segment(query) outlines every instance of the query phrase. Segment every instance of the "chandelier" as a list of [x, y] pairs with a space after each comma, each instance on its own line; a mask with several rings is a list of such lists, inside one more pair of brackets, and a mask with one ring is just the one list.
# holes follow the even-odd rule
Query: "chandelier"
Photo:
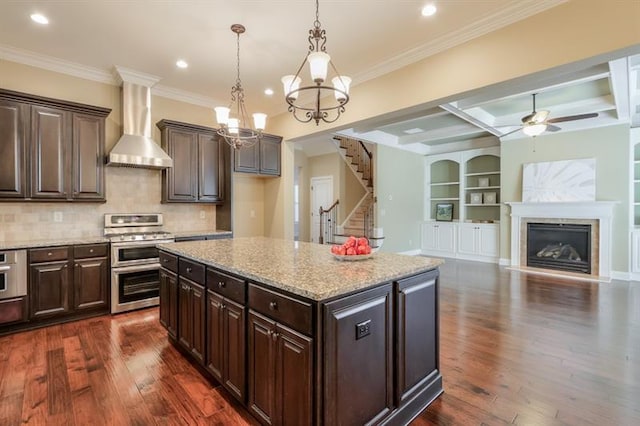
[[[349, 102], [349, 89], [351, 78], [339, 74], [331, 60], [330, 55], [326, 53], [326, 35], [319, 20], [319, 7], [318, 0], [316, 0], [316, 12], [313, 27], [308, 33], [309, 51], [295, 75], [285, 75], [281, 80], [283, 84], [286, 101], [289, 105], [288, 109], [298, 121], [306, 123], [312, 120], [318, 125], [321, 120], [327, 123], [335, 122], [345, 110], [344, 106]], [[301, 81], [299, 74], [307, 61], [309, 65], [311, 77], [314, 84], [300, 87]], [[331, 81], [333, 86], [325, 85], [329, 64], [335, 75]]]
[[231, 31], [235, 33], [237, 37], [237, 76], [235, 84], [231, 90], [231, 102], [229, 107], [218, 107], [214, 108], [219, 129], [217, 130], [217, 134], [223, 137], [227, 143], [235, 149], [251, 146], [261, 139], [266, 122], [266, 114], [258, 113], [253, 113], [253, 129], [248, 122], [248, 116], [244, 102], [244, 91], [241, 84], [240, 73], [240, 47], [239, 43], [240, 35], [246, 31], [245, 27], [240, 24], [232, 24]]

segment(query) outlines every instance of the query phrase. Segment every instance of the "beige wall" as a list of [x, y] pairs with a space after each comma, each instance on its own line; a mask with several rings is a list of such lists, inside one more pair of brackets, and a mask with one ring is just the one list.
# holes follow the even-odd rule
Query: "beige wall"
[[299, 181], [299, 215], [300, 221], [299, 240], [309, 242], [310, 240], [310, 204], [309, 183], [310, 179], [309, 170], [309, 162], [307, 157], [304, 152], [300, 150], [295, 150], [295, 167], [300, 169]]
[[[173, 232], [209, 230], [216, 229], [216, 207], [211, 205], [175, 204], [161, 204], [161, 172], [157, 170], [130, 168], [106, 167], [106, 203], [0, 203], [0, 240], [23, 240], [98, 236], [103, 233], [103, 213], [134, 212], [162, 212], [165, 216], [165, 227]], [[113, 112], [106, 118], [106, 147], [107, 153], [118, 139], [121, 132], [120, 88], [7, 61], [0, 59], [0, 87], [7, 89], [60, 99], [111, 108]], [[211, 111], [206, 108], [154, 96], [152, 100], [152, 134], [155, 141], [160, 142], [160, 132], [155, 126], [156, 122], [164, 118], [208, 126], [212, 125]], [[62, 212], [63, 222], [53, 222], [53, 212]], [[200, 218], [201, 211], [205, 213], [205, 219]]]
[[[630, 136], [628, 124], [587, 130], [544, 135], [536, 138], [519, 139], [502, 143], [501, 154], [501, 198], [502, 202], [515, 201], [522, 201], [522, 167], [524, 163], [590, 158], [596, 158], [596, 201], [620, 201], [615, 207], [612, 225], [613, 237], [612, 270], [622, 272], [629, 271], [629, 241], [628, 237], [629, 217], [629, 171], [630, 165], [628, 156]], [[500, 246], [501, 258], [510, 259], [510, 209], [505, 205], [501, 210], [501, 242]]]
[[234, 237], [240, 237], [261, 236], [265, 235], [265, 222], [264, 218], [265, 204], [265, 200], [264, 189], [265, 179], [246, 174], [234, 173], [233, 178], [234, 187], [233, 191], [233, 225]]

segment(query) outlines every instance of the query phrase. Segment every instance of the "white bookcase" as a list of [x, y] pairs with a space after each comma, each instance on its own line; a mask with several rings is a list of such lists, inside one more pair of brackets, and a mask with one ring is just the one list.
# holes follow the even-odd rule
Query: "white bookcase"
[[[492, 262], [498, 262], [499, 254], [500, 182], [500, 147], [493, 147], [429, 156], [425, 157], [426, 180], [425, 209], [425, 219], [422, 229], [422, 250], [423, 254]], [[453, 213], [451, 222], [436, 220], [436, 205], [450, 202], [453, 206]]]

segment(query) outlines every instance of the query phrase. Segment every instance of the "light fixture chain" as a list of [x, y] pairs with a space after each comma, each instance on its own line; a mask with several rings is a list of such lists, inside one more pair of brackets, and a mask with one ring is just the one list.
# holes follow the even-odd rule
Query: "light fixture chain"
[[239, 87], [241, 81], [240, 78], [240, 46], [239, 41], [240, 35], [238, 32], [237, 37], [237, 74], [236, 83]]

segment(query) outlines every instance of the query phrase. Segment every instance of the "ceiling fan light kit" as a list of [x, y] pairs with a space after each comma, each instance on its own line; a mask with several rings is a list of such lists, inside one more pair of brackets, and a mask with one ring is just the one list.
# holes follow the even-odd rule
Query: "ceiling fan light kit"
[[[215, 107], [216, 119], [220, 127], [217, 132], [231, 146], [235, 149], [251, 146], [261, 139], [262, 132], [265, 128], [267, 115], [262, 113], [253, 113], [253, 127], [250, 126], [246, 109], [244, 102], [244, 90], [242, 87], [240, 77], [240, 52], [239, 41], [240, 35], [246, 31], [245, 27], [240, 24], [233, 24], [230, 29], [237, 35], [237, 75], [236, 82], [231, 91], [231, 102], [229, 107]], [[236, 116], [231, 116], [232, 112]]]
[[[349, 101], [349, 90], [352, 78], [339, 74], [331, 59], [330, 55], [326, 53], [326, 34], [319, 20], [319, 4], [316, 0], [316, 10], [314, 26], [309, 32], [309, 49], [307, 55], [298, 69], [295, 75], [285, 75], [281, 80], [283, 84], [285, 99], [288, 105], [288, 111], [292, 113], [295, 119], [304, 123], [314, 120], [317, 126], [320, 121], [328, 123], [336, 121], [345, 110], [345, 106]], [[298, 75], [308, 62], [313, 85], [301, 86], [302, 78]], [[327, 75], [330, 68], [336, 76], [331, 79], [332, 86], [326, 85]]]

